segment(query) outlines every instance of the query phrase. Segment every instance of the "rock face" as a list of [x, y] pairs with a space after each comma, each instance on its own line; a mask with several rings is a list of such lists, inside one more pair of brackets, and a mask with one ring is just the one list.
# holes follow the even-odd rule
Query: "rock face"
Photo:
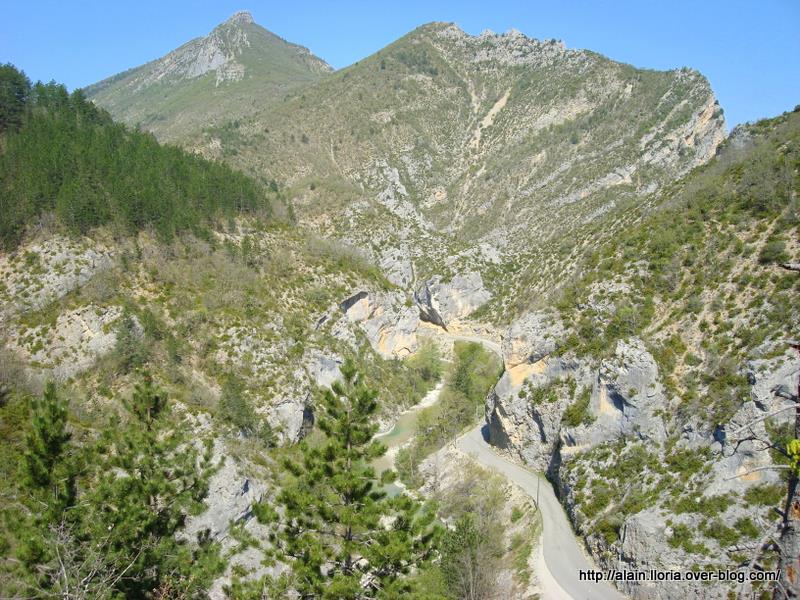
[[307, 365], [306, 369], [310, 377], [319, 388], [328, 388], [337, 380], [341, 378], [340, 364], [344, 361], [338, 356], [327, 354], [317, 350], [313, 350], [305, 357], [303, 362]]
[[28, 246], [23, 253], [16, 253], [0, 256], [0, 299], [2, 303], [0, 310], [0, 320], [14, 312], [40, 309], [86, 283], [96, 275], [111, 267], [113, 263], [111, 251], [88, 240], [80, 241], [56, 236], [48, 240]]
[[658, 369], [654, 359], [639, 339], [633, 338], [627, 341], [618, 341], [614, 357], [600, 363], [597, 385], [593, 391], [590, 407], [595, 419], [591, 426], [568, 432], [564, 437], [568, 445], [591, 445], [618, 438], [634, 435], [644, 440], [660, 442], [665, 439], [664, 423], [656, 413], [666, 408], [666, 400], [658, 376]]
[[264, 414], [268, 422], [282, 444], [293, 444], [304, 438], [313, 427], [314, 419], [312, 396], [311, 388], [307, 374], [301, 367], [294, 371], [292, 384], [281, 388], [275, 397], [271, 398], [269, 404], [258, 411]]
[[[646, 509], [629, 518], [626, 522], [620, 546], [619, 563], [633, 571], [647, 571], [651, 569], [659, 569], [681, 571], [685, 568], [685, 556], [679, 551], [669, 545], [667, 541], [673, 530], [665, 522], [664, 516], [656, 509]], [[637, 585], [623, 584], [622, 588], [624, 592], [638, 598], [646, 598], [650, 600], [669, 600], [673, 598], [691, 598], [698, 599], [724, 597], [710, 590], [706, 592], [698, 592], [696, 583], [682, 582], [637, 582]]]
[[390, 293], [378, 292], [369, 293], [361, 291], [341, 302], [340, 307], [349, 321], [358, 324], [365, 334], [373, 349], [385, 358], [400, 358], [414, 353], [418, 349], [417, 331], [419, 320], [418, 313], [412, 306], [408, 306], [403, 295], [397, 292]]
[[218, 467], [209, 483], [209, 490], [205, 502], [207, 509], [199, 515], [187, 518], [185, 534], [189, 539], [195, 539], [198, 534], [206, 531], [210, 538], [218, 541], [226, 538], [232, 524], [252, 519], [252, 506], [262, 500], [267, 488], [262, 482], [252, 479], [243, 474], [241, 467], [229, 454], [222, 441], [216, 440], [211, 463]]
[[486, 420], [489, 427], [489, 440], [492, 445], [506, 451], [516, 458], [538, 470], [548, 472], [553, 457], [560, 445], [561, 418], [570, 401], [564, 397], [557, 397], [552, 401], [533, 403], [523, 391], [524, 384], [533, 388], [545, 387], [552, 382], [570, 378], [578, 382], [585, 388], [592, 386], [593, 371], [580, 361], [544, 358], [534, 364], [524, 363], [506, 371], [486, 399]]
[[410, 254], [408, 248], [395, 248], [386, 251], [381, 256], [379, 262], [379, 266], [386, 277], [391, 283], [401, 288], [406, 289], [410, 287], [414, 281], [414, 276], [413, 265], [410, 259]]
[[447, 329], [448, 324], [455, 320], [467, 317], [478, 308], [491, 299], [491, 295], [484, 287], [481, 275], [475, 271], [461, 275], [457, 275], [448, 282], [443, 282], [441, 276], [436, 276], [424, 282], [415, 292], [414, 299], [419, 309], [420, 317], [424, 320]]
[[[98, 359], [108, 354], [115, 348], [118, 338], [118, 330], [123, 312], [119, 306], [101, 307], [89, 305], [59, 315], [53, 327], [46, 324], [37, 326], [25, 336], [14, 339], [12, 344], [26, 360], [50, 372], [56, 381], [64, 381], [92, 367]], [[144, 334], [143, 329], [135, 316], [130, 316], [127, 325], [130, 329], [129, 334], [139, 338]]]
[[[794, 394], [800, 374], [800, 365], [793, 350], [772, 359], [751, 361], [748, 365], [747, 372], [750, 383], [750, 400], [744, 403], [725, 427], [715, 432], [712, 447], [720, 453], [720, 459], [713, 464], [709, 493], [719, 494], [735, 492], [755, 483], [776, 483], [780, 481], [780, 475], [771, 469], [743, 475], [749, 471], [772, 464], [769, 454], [763, 451], [763, 444], [746, 438], [754, 435], [761, 439], [770, 439], [763, 419], [766, 415], [775, 413], [772, 423], [788, 423], [793, 421], [795, 412], [791, 409], [779, 412], [781, 408], [793, 407], [792, 403], [778, 394], [785, 393]], [[736, 453], [730, 452], [735, 445]]]
[[[634, 338], [627, 341], [619, 341], [614, 356], [594, 368], [589, 363], [575, 359], [541, 356], [535, 364], [523, 363], [507, 369], [487, 399], [486, 416], [490, 431], [490, 441], [498, 447], [512, 450], [525, 461], [543, 470], [548, 470], [555, 452], [571, 454], [608, 441], [630, 436], [658, 443], [665, 439], [665, 428], [659, 412], [665, 408], [666, 402], [655, 361], [640, 340]], [[529, 400], [530, 393], [521, 393], [524, 385], [531, 391], [570, 380], [574, 382], [576, 391], [581, 390], [589, 394], [584, 423], [568, 425], [563, 422], [564, 411], [575, 399], [557, 395], [549, 401], [533, 402]], [[533, 343], [529, 347], [541, 349], [544, 345]], [[540, 357], [538, 349], [532, 356]]]
[[[598, 516], [589, 511], [596, 490], [604, 490], [609, 474], [634, 446], [651, 453], [649, 461], [671, 466], [670, 453], [701, 458], [702, 483], [691, 502], [720, 498], [740, 498], [751, 486], [778, 483], [778, 473], [767, 470], [740, 476], [755, 468], [772, 464], [761, 443], [742, 440], [753, 433], [765, 440], [769, 438], [762, 418], [789, 403], [776, 397], [775, 390], [794, 390], [800, 371], [800, 363], [791, 352], [773, 359], [754, 361], [748, 365], [751, 397], [725, 426], [711, 431], [699, 418], [691, 418], [678, 437], [668, 438], [664, 417], [674, 405], [661, 384], [657, 364], [641, 340], [635, 338], [619, 341], [612, 356], [597, 363], [545, 354], [551, 346], [543, 343], [548, 327], [540, 327], [541, 319], [530, 317], [511, 328], [504, 342], [504, 354], [510, 366], [487, 398], [486, 413], [491, 443], [532, 467], [549, 473], [577, 530], [585, 535], [590, 550], [600, 568], [644, 571], [653, 569], [687, 572], [699, 560], [697, 555], [672, 542], [678, 527], [701, 540], [710, 556], [720, 556], [731, 549], [707, 534], [709, 518], [697, 510], [673, 511], [673, 502], [656, 493], [659, 476], [645, 464], [637, 473], [637, 492], [656, 494], [643, 509], [627, 514], [605, 516], [617, 523], [619, 539], [609, 541], [588, 527]], [[636, 599], [665, 600], [677, 597], [701, 599], [726, 598], [727, 586], [709, 587], [696, 582], [625, 582], [620, 589]], [[713, 517], [730, 526], [756, 517], [753, 508], [735, 501], [722, 506]], [[566, 415], [575, 411], [576, 397], [585, 399], [584, 414], [578, 419]], [[792, 419], [793, 411], [786, 411], [777, 421]], [[598, 448], [605, 452], [584, 458]], [[681, 495], [682, 486], [668, 493]], [[627, 488], [631, 480], [615, 483]], [[525, 356], [539, 360], [527, 363]], [[750, 428], [742, 425], [759, 421]]]
[[529, 314], [522, 318], [515, 321], [504, 336], [502, 344], [503, 359], [507, 370], [523, 363], [535, 363], [556, 350], [557, 346], [564, 336], [564, 326], [554, 317], [543, 313], [535, 312]]

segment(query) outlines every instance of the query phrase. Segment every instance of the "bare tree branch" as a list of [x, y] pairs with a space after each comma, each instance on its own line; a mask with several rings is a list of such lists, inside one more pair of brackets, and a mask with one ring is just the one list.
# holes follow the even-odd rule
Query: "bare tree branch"
[[752, 469], [740, 474], [725, 478], [724, 481], [728, 481], [751, 474], [757, 472], [761, 471], [774, 469], [781, 470], [792, 470], [791, 466], [785, 465], [769, 465]]

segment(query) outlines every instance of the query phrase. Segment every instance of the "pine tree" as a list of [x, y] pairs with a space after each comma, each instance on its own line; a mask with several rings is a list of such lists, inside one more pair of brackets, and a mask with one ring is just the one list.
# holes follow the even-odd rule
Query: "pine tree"
[[[23, 470], [26, 483], [29, 489], [52, 491], [54, 487], [58, 487], [58, 479], [57, 466], [62, 462], [65, 450], [71, 436], [67, 429], [67, 412], [66, 403], [58, 398], [54, 382], [49, 382], [46, 386], [43, 396], [33, 400], [31, 426], [26, 436], [26, 446]], [[54, 491], [55, 496], [61, 495]]]
[[378, 594], [399, 596], [407, 586], [403, 576], [429, 556], [437, 530], [432, 526], [434, 515], [405, 495], [390, 499], [379, 487], [371, 462], [385, 453], [386, 447], [373, 439], [377, 429], [374, 418], [377, 408], [376, 393], [364, 387], [352, 362], [347, 360], [342, 368], [343, 382], [337, 382], [325, 393], [321, 404], [318, 424], [326, 439], [320, 446], [301, 443], [302, 461], [287, 460], [286, 465], [294, 478], [278, 498], [284, 507], [287, 522], [277, 541], [280, 558], [292, 562], [295, 588], [303, 598], [326, 598], [349, 599], [372, 598]]
[[67, 403], [58, 397], [54, 383], [49, 381], [42, 396], [32, 400], [30, 426], [25, 437], [25, 448], [21, 463], [22, 509], [14, 528], [19, 539], [17, 556], [33, 576], [31, 580], [36, 580], [35, 565], [52, 559], [52, 553], [45, 539], [48, 529], [62, 519], [65, 512], [74, 502], [76, 470], [70, 447], [71, 436], [67, 429]]
[[210, 474], [211, 446], [189, 438], [170, 415], [166, 396], [146, 374], [126, 405], [131, 413], [124, 425], [117, 417], [98, 431], [97, 441], [80, 446], [73, 444], [67, 426], [67, 403], [58, 398], [54, 384], [48, 384], [42, 397], [32, 401], [31, 419], [20, 458], [17, 502], [3, 507], [4, 527], [11, 534], [14, 562], [9, 562], [8, 581], [0, 583], [0, 589], [16, 597], [106, 598], [193, 597], [204, 592], [224, 567], [216, 545], [206, 539], [192, 540], [180, 536], [186, 516], [202, 508]]
[[20, 71], [10, 64], [0, 65], [0, 133], [8, 129], [17, 129], [22, 122], [22, 118], [31, 89], [31, 84], [24, 72]]
[[201, 507], [210, 474], [211, 446], [207, 443], [203, 449], [186, 437], [169, 417], [166, 396], [146, 373], [127, 404], [132, 418], [124, 427], [117, 423], [108, 428], [94, 454], [97, 470], [81, 504], [80, 527], [77, 538], [90, 541], [91, 548], [100, 548], [110, 571], [126, 574], [114, 581], [114, 588], [125, 597], [142, 597], [166, 589], [187, 594], [202, 589], [221, 568], [217, 547], [207, 542], [194, 545], [175, 537], [183, 526], [187, 514]]

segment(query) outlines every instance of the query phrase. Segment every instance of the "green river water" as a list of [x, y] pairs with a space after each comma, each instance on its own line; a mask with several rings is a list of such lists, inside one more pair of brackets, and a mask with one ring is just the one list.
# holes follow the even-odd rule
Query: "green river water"
[[[416, 430], [416, 425], [421, 411], [428, 407], [435, 405], [443, 386], [439, 384], [425, 396], [421, 403], [400, 414], [392, 429], [387, 432], [379, 434], [375, 438], [387, 446], [388, 450], [384, 455], [372, 462], [377, 475], [394, 467], [394, 458], [398, 450], [413, 437]], [[402, 490], [401, 486], [394, 484], [388, 484], [382, 488], [391, 496], [397, 495]]]

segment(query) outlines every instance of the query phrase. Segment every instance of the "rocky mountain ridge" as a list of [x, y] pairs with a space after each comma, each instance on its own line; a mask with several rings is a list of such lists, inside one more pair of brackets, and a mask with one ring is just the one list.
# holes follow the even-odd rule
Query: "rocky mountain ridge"
[[155, 132], [161, 139], [175, 141], [180, 139], [185, 130], [195, 130], [242, 110], [253, 110], [256, 97], [260, 103], [268, 104], [282, 94], [331, 72], [332, 68], [304, 47], [286, 41], [256, 24], [249, 12], [240, 11], [216, 27], [206, 36], [194, 39], [160, 58], [106, 79], [85, 88], [86, 94], [110, 112], [117, 119], [132, 125], [141, 125]]
[[[494, 293], [484, 313], [495, 322], [540, 299], [527, 299], [525, 290], [540, 289], [548, 293], [566, 279], [584, 252], [583, 238], [602, 245], [646, 210], [658, 190], [711, 157], [724, 135], [724, 119], [707, 81], [697, 71], [683, 69], [666, 73], [635, 69], [588, 51], [567, 49], [561, 42], [533, 40], [516, 31], [470, 36], [451, 23], [431, 23], [417, 29], [372, 56], [286, 94], [280, 103], [229, 111], [228, 120], [203, 129], [165, 121], [163, 126], [181, 129], [183, 144], [206, 156], [225, 160], [254, 175], [273, 177], [288, 188], [300, 223], [324, 235], [341, 239], [390, 272], [406, 290], [437, 274], [446, 279], [475, 270]], [[94, 101], [114, 108], [99, 94]], [[560, 228], [549, 227], [556, 218]]]

